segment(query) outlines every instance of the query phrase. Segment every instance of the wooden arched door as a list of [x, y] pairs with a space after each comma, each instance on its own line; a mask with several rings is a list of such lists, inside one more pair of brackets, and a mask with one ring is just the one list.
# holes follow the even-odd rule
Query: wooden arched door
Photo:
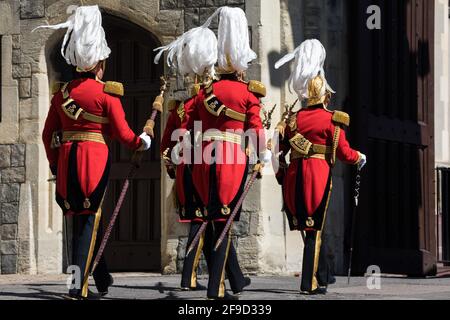
[[[117, 221], [105, 252], [106, 260], [111, 271], [159, 271], [161, 258], [160, 254], [161, 194], [160, 185], [161, 177], [159, 149], [159, 139], [154, 139], [150, 151], [145, 153], [141, 166], [131, 183]], [[104, 80], [118, 81], [123, 83], [125, 90], [125, 95], [122, 100], [127, 120], [130, 126], [136, 133], [140, 133], [151, 112], [152, 101], [159, 92], [159, 78], [163, 71], [161, 65], [153, 64], [154, 54], [153, 49], [159, 45], [157, 39], [149, 32], [123, 19], [104, 14], [103, 23], [108, 44], [112, 51], [106, 65], [106, 72]], [[130, 166], [131, 151], [115, 141], [111, 146], [112, 158], [112, 164], [110, 180], [103, 208], [103, 228], [106, 229]], [[155, 132], [160, 132], [160, 125], [158, 120]]]

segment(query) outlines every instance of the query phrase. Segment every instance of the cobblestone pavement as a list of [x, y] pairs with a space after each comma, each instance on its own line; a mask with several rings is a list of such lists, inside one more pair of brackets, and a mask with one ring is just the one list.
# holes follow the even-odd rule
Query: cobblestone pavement
[[[367, 283], [369, 279], [365, 278], [352, 278], [350, 285], [347, 285], [347, 279], [343, 277], [337, 277], [337, 283], [329, 287], [328, 294], [324, 296], [307, 296], [299, 294], [299, 278], [292, 276], [253, 276], [251, 284], [241, 296], [239, 300], [313, 300], [317, 299], [336, 300], [382, 300], [405, 299], [409, 300], [424, 299], [450, 300], [450, 277], [438, 278], [416, 279], [397, 277], [381, 277], [381, 289], [368, 290]], [[163, 276], [156, 274], [148, 274], [128, 273], [126, 274], [114, 274], [115, 282], [105, 300], [112, 299], [165, 299], [198, 300], [205, 299], [206, 291], [183, 292], [179, 290], [179, 275]], [[44, 276], [15, 276], [0, 275], [0, 300], [45, 299], [62, 299], [61, 295], [66, 293], [66, 275]], [[200, 277], [200, 284], [207, 285], [207, 277]], [[90, 287], [95, 293], [95, 286]]]

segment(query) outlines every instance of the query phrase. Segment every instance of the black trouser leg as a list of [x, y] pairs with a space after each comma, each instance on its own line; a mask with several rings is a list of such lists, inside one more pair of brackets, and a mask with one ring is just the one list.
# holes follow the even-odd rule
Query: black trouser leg
[[239, 264], [236, 251], [234, 246], [232, 242], [230, 242], [230, 246], [228, 254], [228, 258], [226, 264], [226, 271], [230, 285], [231, 289], [233, 293], [237, 293], [242, 291], [245, 285], [245, 279]]
[[[231, 242], [231, 236], [229, 231], [221, 244], [216, 251], [213, 250], [211, 254], [211, 264], [208, 285], [208, 289], [207, 294], [208, 298], [223, 298], [225, 295], [225, 267], [227, 262], [228, 254]], [[214, 246], [220, 235], [225, 226], [225, 222], [211, 222], [213, 225], [213, 246]]]
[[[111, 277], [107, 267], [106, 261], [103, 254], [98, 263], [93, 273], [93, 276], [98, 293], [99, 292], [104, 292], [109, 288], [110, 282]], [[102, 241], [103, 237], [101, 222], [99, 228], [97, 235], [94, 257], [96, 256]]]
[[313, 291], [317, 289], [319, 285], [317, 279], [317, 274], [319, 262], [319, 258], [321, 245], [321, 231], [306, 231], [304, 251], [303, 258], [302, 277], [301, 282], [301, 291], [305, 292], [309, 292]]
[[[189, 254], [185, 256], [183, 267], [181, 283], [181, 288], [196, 288], [197, 284], [197, 271], [200, 260], [203, 247], [204, 243], [204, 239], [205, 235], [202, 234], [196, 246]], [[201, 226], [201, 223], [192, 222], [190, 226], [190, 230], [188, 238], [187, 247], [188, 248], [198, 232]]]
[[[236, 251], [234, 246], [231, 241], [227, 260], [226, 265], [226, 271], [231, 288], [234, 293], [241, 292], [246, 284], [244, 276], [239, 265]], [[208, 272], [210, 272], [211, 258], [211, 253], [215, 244], [213, 240], [213, 229], [211, 221], [207, 227], [205, 231], [203, 248], [203, 252], [208, 268]]]
[[210, 272], [211, 263], [211, 259], [213, 248], [215, 244], [214, 242], [213, 244], [213, 227], [212, 222], [209, 222], [206, 229], [205, 230], [204, 236], [203, 253], [204, 254], [207, 265], [208, 271], [208, 275], [211, 271]]
[[330, 284], [335, 283], [334, 270], [333, 265], [332, 254], [328, 244], [328, 238], [322, 233], [322, 242], [319, 257], [319, 262], [317, 274], [317, 278], [319, 286], [326, 287]]
[[87, 297], [88, 293], [88, 281], [90, 268], [93, 258], [97, 235], [97, 233], [101, 218], [101, 209], [94, 215], [84, 215], [74, 216], [73, 221], [74, 225], [73, 246], [73, 264], [79, 267], [79, 272], [74, 275], [79, 277], [79, 279], [74, 279], [73, 282], [76, 287], [70, 290], [70, 294], [80, 295], [83, 297]]

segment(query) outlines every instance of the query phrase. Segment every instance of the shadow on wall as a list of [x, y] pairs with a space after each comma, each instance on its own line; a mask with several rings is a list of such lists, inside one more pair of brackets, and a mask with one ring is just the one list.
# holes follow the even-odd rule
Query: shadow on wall
[[[290, 25], [291, 27], [288, 33], [287, 30], [281, 30], [282, 33], [281, 38], [282, 44], [292, 42], [293, 44], [293, 48], [297, 47], [304, 40], [303, 29], [303, 6], [304, 0], [280, 0], [282, 29], [286, 25]], [[281, 52], [275, 51], [268, 52], [268, 57], [270, 72], [270, 79], [271, 85], [280, 89], [289, 78], [290, 74], [290, 68], [286, 66], [279, 70], [275, 70], [274, 66], [277, 61], [290, 51], [283, 46]], [[285, 38], [289, 37], [289, 39]]]

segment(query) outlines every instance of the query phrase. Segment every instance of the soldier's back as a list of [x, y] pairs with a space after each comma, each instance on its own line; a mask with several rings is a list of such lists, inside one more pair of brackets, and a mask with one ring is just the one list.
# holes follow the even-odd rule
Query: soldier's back
[[320, 144], [326, 144], [327, 142], [331, 142], [333, 132], [332, 127], [333, 126], [332, 122], [333, 112], [325, 109], [322, 107], [305, 108], [298, 112], [296, 119], [296, 130], [303, 135], [313, 143]]

